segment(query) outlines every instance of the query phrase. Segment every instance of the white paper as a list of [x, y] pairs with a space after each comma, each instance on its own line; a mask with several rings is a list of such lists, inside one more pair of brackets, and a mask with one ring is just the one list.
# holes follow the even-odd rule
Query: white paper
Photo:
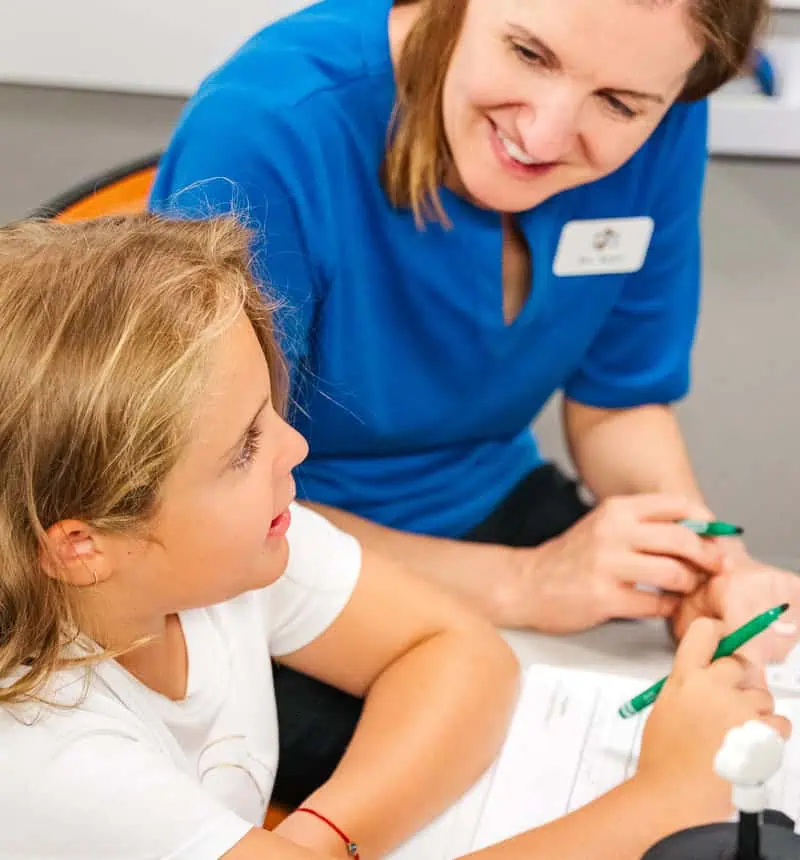
[[[502, 750], [495, 764], [458, 802], [390, 855], [389, 860], [452, 860], [558, 818], [606, 792], [635, 772], [645, 715], [623, 721], [616, 712], [620, 705], [652, 683], [652, 679], [535, 665], [526, 671], [519, 704]], [[797, 725], [796, 737], [787, 745], [783, 767], [771, 783], [771, 807], [784, 811], [797, 822], [800, 817], [800, 646], [783, 665], [769, 669], [768, 676], [779, 709]]]
[[[646, 713], [623, 721], [616, 712], [620, 705], [650, 685], [648, 680], [535, 665], [527, 671], [519, 706], [495, 769], [473, 844], [475, 851], [569, 813], [616, 786], [635, 771]], [[788, 742], [781, 770], [770, 783], [770, 807], [784, 812], [797, 822], [800, 815], [800, 739]], [[800, 726], [800, 696], [779, 698], [776, 708]], [[783, 689], [800, 691], [800, 675], [790, 668], [780, 669]]]

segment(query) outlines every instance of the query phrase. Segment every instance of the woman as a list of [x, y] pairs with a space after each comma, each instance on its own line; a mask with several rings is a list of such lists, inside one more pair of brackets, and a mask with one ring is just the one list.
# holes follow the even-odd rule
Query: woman
[[[706, 156], [707, 96], [744, 64], [766, 7], [764, 0], [678, 0], [666, 3], [578, 0], [421, 0], [409, 3], [328, 0], [262, 30], [204, 83], [191, 100], [162, 163], [152, 199], [156, 208], [198, 216], [237, 209], [259, 230], [255, 269], [288, 303], [281, 323], [294, 373], [295, 424], [309, 441], [311, 454], [298, 473], [299, 496], [341, 527], [465, 598], [497, 624], [556, 632], [578, 631], [611, 618], [661, 616], [673, 619], [678, 636], [700, 611], [736, 626], [761, 609], [798, 595], [793, 577], [752, 562], [740, 541], [704, 541], [674, 521], [709, 517], [670, 404], [685, 394], [698, 304], [700, 263], [699, 215]], [[528, 425], [558, 390], [565, 394], [564, 426], [579, 476], [598, 503], [590, 512], [574, 485], [542, 459]], [[285, 723], [302, 736], [302, 715], [337, 707], [321, 690], [287, 674]], [[324, 726], [353, 724], [353, 715], [307, 726], [309, 739], [325, 737]]]
[[[281, 419], [282, 367], [267, 309], [248, 273], [250, 235], [232, 220], [177, 224], [140, 216], [69, 225], [29, 224], [0, 231], [0, 667], [0, 857], [46, 860], [212, 860], [312, 860], [380, 857], [460, 795], [492, 759], [502, 739], [517, 691], [517, 663], [493, 628], [435, 589], [382, 559], [311, 511], [294, 507], [292, 470], [306, 455], [305, 441]], [[744, 664], [732, 658], [707, 666], [719, 636], [715, 624], [704, 620], [692, 628], [649, 724], [636, 777], [574, 815], [476, 855], [476, 859], [584, 858], [587, 838], [596, 839], [609, 858], [636, 857], [672, 830], [726, 816], [731, 791], [713, 774], [712, 757], [729, 729], [754, 717], [787, 735], [790, 728], [763, 689], [749, 689]], [[355, 737], [337, 771], [274, 834], [261, 829], [275, 774], [278, 744], [270, 658], [367, 699]], [[639, 822], [619, 833], [622, 814]]]

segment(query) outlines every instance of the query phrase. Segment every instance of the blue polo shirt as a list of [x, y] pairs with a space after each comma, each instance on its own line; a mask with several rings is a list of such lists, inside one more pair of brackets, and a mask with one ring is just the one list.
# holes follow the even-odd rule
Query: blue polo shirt
[[[533, 276], [529, 299], [512, 325], [503, 322], [501, 277], [502, 227], [499, 215], [477, 208], [444, 189], [441, 197], [453, 229], [431, 224], [419, 231], [409, 211], [392, 208], [378, 179], [395, 91], [387, 31], [389, 0], [326, 0], [263, 29], [205, 81], [189, 103], [163, 159], [153, 192], [153, 208], [192, 217], [235, 211], [246, 216], [257, 232], [254, 250], [255, 273], [284, 304], [276, 316], [293, 370], [293, 423], [309, 439], [310, 457], [297, 473], [299, 496], [340, 507], [387, 525], [432, 535], [459, 536], [481, 521], [541, 459], [529, 425], [555, 391], [591, 406], [616, 408], [674, 401], [688, 390], [691, 347], [698, 308], [700, 260], [699, 216], [706, 155], [706, 103], [675, 105], [646, 144], [624, 167], [598, 182], [557, 195], [518, 218], [531, 251]], [[575, 221], [652, 217], [655, 227], [643, 267], [635, 273], [554, 274], [554, 261], [565, 226]]]

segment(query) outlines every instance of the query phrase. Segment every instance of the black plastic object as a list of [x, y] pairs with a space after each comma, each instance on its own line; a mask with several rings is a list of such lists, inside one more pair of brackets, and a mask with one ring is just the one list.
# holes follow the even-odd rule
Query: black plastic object
[[[721, 823], [694, 828], [674, 834], [653, 846], [641, 860], [740, 860], [737, 823]], [[764, 814], [760, 832], [760, 860], [800, 860], [800, 835], [794, 834], [794, 822], [782, 813], [767, 809]]]

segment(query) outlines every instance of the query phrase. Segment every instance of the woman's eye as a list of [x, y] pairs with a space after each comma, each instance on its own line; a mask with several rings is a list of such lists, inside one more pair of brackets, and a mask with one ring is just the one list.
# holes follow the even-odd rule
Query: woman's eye
[[606, 94], [603, 97], [607, 104], [612, 110], [623, 118], [630, 119], [637, 116], [637, 112], [632, 109], [619, 99], [612, 95]]
[[517, 42], [512, 42], [512, 46], [515, 53], [525, 62], [531, 64], [541, 64], [543, 59], [541, 55], [529, 47]]

